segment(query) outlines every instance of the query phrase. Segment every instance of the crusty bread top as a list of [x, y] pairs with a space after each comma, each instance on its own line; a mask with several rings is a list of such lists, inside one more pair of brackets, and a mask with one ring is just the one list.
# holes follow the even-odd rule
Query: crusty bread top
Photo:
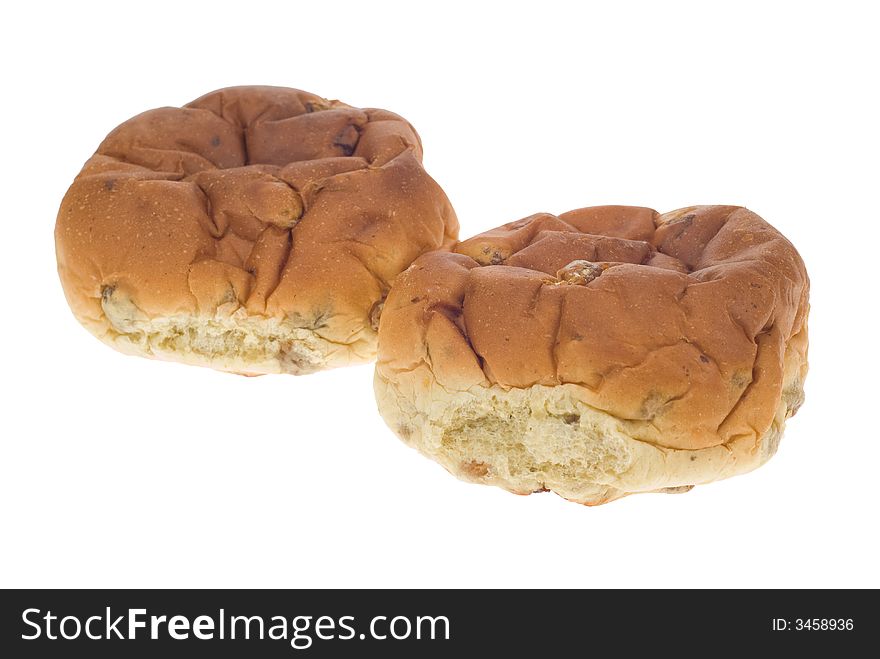
[[379, 332], [379, 375], [408, 389], [413, 396], [429, 396], [431, 386], [462, 391], [475, 386], [523, 387], [569, 383], [581, 385], [585, 403], [610, 413], [632, 426], [633, 436], [663, 447], [694, 449], [726, 443], [741, 435], [759, 436], [769, 427], [780, 401], [784, 381], [802, 380], [806, 371], [806, 323], [809, 282], [803, 262], [793, 246], [777, 231], [748, 209], [730, 206], [696, 206], [661, 215], [648, 208], [610, 206], [580, 209], [562, 215], [538, 214], [460, 242], [451, 253], [427, 253], [399, 276], [385, 304]]
[[59, 271], [68, 300], [79, 319], [101, 336], [113, 330], [101, 306], [112, 294], [144, 319], [188, 313], [208, 316], [240, 309], [322, 331], [327, 340], [343, 342], [364, 328], [394, 277], [423, 252], [449, 243], [457, 236], [458, 222], [445, 194], [421, 167], [421, 144], [413, 127], [398, 115], [381, 109], [359, 109], [294, 89], [271, 87], [236, 87], [210, 93], [181, 108], [167, 107], [142, 113], [114, 129], [83, 168], [63, 200], [55, 229]]

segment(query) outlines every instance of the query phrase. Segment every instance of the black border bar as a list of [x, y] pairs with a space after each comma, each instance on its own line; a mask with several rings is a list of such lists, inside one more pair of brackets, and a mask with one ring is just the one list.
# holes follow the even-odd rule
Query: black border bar
[[[619, 657], [647, 653], [705, 657], [717, 650], [750, 652], [799, 651], [840, 653], [860, 648], [878, 626], [878, 591], [812, 590], [100, 590], [0, 590], [0, 655], [10, 657], [220, 657], [328, 657], [367, 656], [397, 657], [468, 656], [547, 656], [574, 651], [579, 656], [595, 655], [610, 647]], [[135, 639], [126, 638], [130, 617], [145, 626], [134, 628]], [[89, 618], [92, 636], [110, 635], [110, 640], [87, 639], [84, 628]], [[236, 639], [230, 639], [230, 622], [234, 616], [254, 619], [235, 621]], [[59, 621], [69, 616], [63, 631], [76, 639], [60, 639]], [[167, 622], [176, 615], [176, 637], [170, 635]], [[115, 627], [107, 630], [108, 608]], [[21, 637], [39, 632], [39, 637], [30, 641]], [[154, 616], [157, 639], [150, 638]]]

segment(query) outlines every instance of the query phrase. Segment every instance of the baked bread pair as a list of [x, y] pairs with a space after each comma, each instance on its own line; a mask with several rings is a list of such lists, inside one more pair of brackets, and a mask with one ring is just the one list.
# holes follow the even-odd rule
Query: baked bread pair
[[774, 455], [785, 424], [803, 400], [807, 347], [808, 278], [802, 261], [791, 243], [754, 213], [735, 206], [697, 206], [662, 214], [646, 208], [607, 206], [529, 217], [460, 242], [455, 214], [442, 190], [422, 168], [420, 137], [406, 120], [385, 110], [359, 109], [293, 89], [247, 86], [213, 92], [181, 108], [153, 109], [126, 122], [109, 134], [64, 196], [55, 230], [59, 272], [69, 304], [80, 321], [98, 337], [122, 351], [250, 374], [308, 372], [376, 358], [375, 389], [380, 412], [399, 437], [465, 480], [493, 484], [521, 494], [550, 490], [579, 503], [600, 504], [634, 492], [676, 492], [753, 469]]

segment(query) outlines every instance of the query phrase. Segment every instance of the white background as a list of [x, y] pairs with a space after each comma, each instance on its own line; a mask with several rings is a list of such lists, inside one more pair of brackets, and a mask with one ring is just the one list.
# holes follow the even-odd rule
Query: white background
[[[2, 436], [0, 448], [0, 586], [237, 587], [426, 586], [731, 587], [880, 586], [877, 537], [880, 448], [877, 399], [878, 211], [878, 40], [870, 3], [751, 2], [713, 3], [550, 2], [441, 4], [364, 2], [202, 3], [153, 1], [102, 5], [7, 3], [3, 10], [2, 292]], [[123, 356], [100, 344], [76, 323], [65, 303], [54, 268], [53, 225], [60, 200], [77, 171], [110, 128], [144, 109], [184, 103], [215, 88], [238, 84], [290, 85], [356, 105], [388, 108], [406, 116], [422, 133], [427, 170], [447, 189], [466, 236], [535, 212], [611, 203], [646, 205], [664, 211], [701, 202], [747, 205], [780, 229], [800, 249], [812, 279], [811, 362], [806, 404], [791, 422], [777, 457], [759, 471], [679, 495], [641, 495], [588, 509], [550, 494], [518, 497], [497, 489], [464, 484], [405, 446], [382, 424], [373, 404], [370, 366], [313, 375], [251, 378]]]

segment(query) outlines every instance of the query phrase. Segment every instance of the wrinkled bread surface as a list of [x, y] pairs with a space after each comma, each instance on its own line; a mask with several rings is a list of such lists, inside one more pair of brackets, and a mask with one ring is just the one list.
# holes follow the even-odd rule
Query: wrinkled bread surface
[[801, 405], [807, 366], [808, 279], [802, 260], [786, 238], [749, 210], [730, 206], [693, 206], [662, 215], [650, 209], [614, 206], [579, 209], [558, 217], [541, 213], [460, 242], [451, 253], [425, 254], [398, 278], [388, 297], [381, 319], [375, 385], [380, 412], [398, 436], [463, 479], [497, 485], [519, 493], [550, 490], [581, 503], [600, 504], [632, 492], [677, 491], [753, 469], [774, 455], [786, 421]]
[[56, 225], [56, 248], [60, 278], [73, 313], [93, 334], [122, 351], [248, 373], [301, 372], [371, 359], [375, 352], [377, 314], [393, 279], [421, 253], [450, 244], [458, 233], [457, 219], [444, 193], [421, 167], [421, 144], [413, 127], [398, 115], [379, 109], [360, 109], [293, 89], [273, 87], [237, 87], [212, 92], [181, 108], [166, 107], [142, 113], [112, 130], [80, 172], [62, 202]]

